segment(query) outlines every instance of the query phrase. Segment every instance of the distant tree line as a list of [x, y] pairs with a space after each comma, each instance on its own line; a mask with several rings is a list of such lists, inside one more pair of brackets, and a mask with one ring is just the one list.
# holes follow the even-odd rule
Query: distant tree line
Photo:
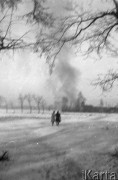
[[70, 102], [68, 98], [67, 97], [63, 97], [62, 100], [62, 111], [67, 111], [80, 112], [84, 111], [84, 107], [85, 105], [86, 99], [83, 95], [82, 92], [79, 92], [78, 97], [77, 95], [76, 101], [74, 98], [74, 100]]
[[12, 111], [14, 114], [16, 110], [20, 109], [21, 113], [24, 113], [25, 110], [28, 110], [30, 114], [35, 110], [38, 114], [42, 112], [43, 114], [45, 110], [49, 110], [49, 111], [60, 109], [64, 112], [86, 112], [109, 113], [118, 113], [118, 107], [117, 105], [113, 107], [107, 106], [104, 105], [104, 103], [103, 99], [100, 99], [100, 102], [98, 106], [90, 105], [91, 104], [86, 104], [86, 99], [82, 93], [83, 92], [79, 92], [77, 98], [70, 101], [68, 97], [65, 96], [60, 99], [60, 101], [55, 101], [53, 104], [47, 105], [46, 101], [43, 96], [32, 94], [19, 94], [17, 101], [10, 100], [10, 101], [6, 98], [2, 96], [0, 96], [0, 109], [5, 109], [6, 113], [7, 113], [12, 110]]
[[104, 103], [103, 99], [100, 99], [100, 102], [98, 106], [89, 105], [85, 105], [84, 108], [84, 112], [90, 112], [105, 113], [118, 113], [118, 106], [117, 105], [113, 107], [114, 106], [105, 106]]
[[21, 113], [25, 112], [24, 111], [24, 110], [29, 109], [29, 113], [33, 113], [31, 112], [35, 109], [36, 110], [37, 108], [37, 113], [40, 113], [41, 109], [44, 114], [44, 112], [46, 107], [46, 103], [45, 99], [41, 96], [29, 94], [22, 95], [24, 94], [19, 94], [18, 99], [17, 98], [18, 102], [17, 105], [15, 100], [15, 102], [7, 100], [8, 99], [2, 96], [0, 96], [0, 108], [2, 109], [6, 109], [6, 113], [8, 113], [9, 108], [11, 110], [12, 108], [14, 114], [15, 112], [15, 110], [20, 108], [21, 109]]
[[105, 113], [118, 113], [118, 107], [114, 106], [116, 107], [103, 107], [101, 112], [101, 107], [100, 106], [86, 105], [85, 105], [83, 113], [84, 112], [90, 112], [94, 113], [92, 112]]
[[69, 103], [69, 99], [67, 97], [63, 97], [62, 100], [62, 111], [65, 112], [90, 112], [105, 113], [118, 113], [118, 106], [112, 107], [113, 106], [109, 107], [111, 106], [105, 106], [104, 103], [103, 99], [100, 99], [100, 102], [98, 106], [90, 105], [86, 104], [86, 99], [82, 93], [83, 92], [79, 92], [78, 96], [77, 96], [76, 100], [73, 101], [73, 103]]

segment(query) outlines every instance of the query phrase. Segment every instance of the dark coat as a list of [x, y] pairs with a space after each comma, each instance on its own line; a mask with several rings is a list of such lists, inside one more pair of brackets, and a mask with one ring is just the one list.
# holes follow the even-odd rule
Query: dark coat
[[61, 116], [59, 112], [57, 112], [56, 115], [56, 122], [60, 122], [61, 120]]

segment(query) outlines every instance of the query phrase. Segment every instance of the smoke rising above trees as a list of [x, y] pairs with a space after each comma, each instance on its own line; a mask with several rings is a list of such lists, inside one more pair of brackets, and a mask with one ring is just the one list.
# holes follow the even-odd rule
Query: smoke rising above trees
[[[62, 97], [64, 96], [68, 98], [71, 103], [76, 96], [77, 98], [77, 86], [73, 87], [74, 82], [76, 85], [76, 70], [71, 67], [70, 59], [65, 60], [59, 57], [62, 50], [65, 46], [69, 46], [66, 52], [70, 51], [71, 47], [76, 47], [79, 53], [83, 50], [81, 47], [85, 46], [84, 47], [84, 52], [88, 55], [95, 52], [100, 55], [103, 52], [109, 52], [117, 56], [117, 31], [118, 7], [117, 0], [108, 1], [110, 0], [104, 1], [103, 7], [98, 7], [98, 11], [96, 7], [92, 5], [92, 3], [97, 5], [96, 1], [89, 1], [90, 3], [79, 7], [79, 4], [75, 9], [74, 1], [70, 1], [66, 4], [67, 1], [65, 0], [63, 5], [59, 2], [63, 7], [61, 10], [57, 7], [58, 11], [57, 17], [52, 8], [47, 1], [39, 0], [30, 0], [31, 6], [28, 12], [25, 12], [25, 14], [19, 14], [18, 18], [16, 13], [17, 9], [20, 13], [19, 7], [20, 9], [25, 1], [15, 0], [1, 0], [0, 3], [1, 13], [0, 26], [0, 52], [5, 50], [6, 51], [12, 49], [13, 51], [16, 49], [21, 49], [29, 47], [35, 52], [39, 53], [39, 54], [43, 53], [52, 71], [52, 69], [55, 64], [55, 70], [52, 72], [57, 71], [57, 78], [59, 82], [58, 87], [56, 90], [55, 94]], [[35, 40], [32, 42], [27, 41], [29, 32], [25, 28], [23, 34], [19, 33], [14, 36], [15, 30], [13, 33], [14, 25], [22, 20], [26, 26], [27, 24], [32, 30], [32, 26], [36, 30], [35, 27], [38, 27], [34, 34], [29, 39]], [[102, 86], [106, 83], [113, 82], [118, 78], [116, 72], [112, 72], [106, 77], [105, 81], [101, 81], [101, 77], [96, 83]], [[55, 1], [55, 5], [57, 6], [58, 2]], [[78, 78], [80, 78], [80, 75], [78, 71]], [[111, 83], [110, 88], [112, 87], [113, 83]], [[114, 44], [114, 36], [116, 41]], [[73, 84], [69, 82], [73, 80]], [[91, 7], [91, 9], [86, 9]], [[72, 90], [73, 94], [70, 92]], [[56, 92], [61, 91], [58, 93]]]
[[63, 98], [63, 97], [67, 98], [69, 102], [67, 103], [71, 104], [76, 100], [78, 93], [79, 89], [78, 86], [80, 79], [81, 74], [79, 70], [75, 68], [72, 64], [73, 60], [73, 51], [67, 46], [66, 45], [58, 57], [57, 62], [56, 62], [54, 71], [51, 77], [47, 82], [47, 85], [51, 90], [54, 97], [55, 98], [53, 98], [57, 105], [63, 103], [61, 102]]

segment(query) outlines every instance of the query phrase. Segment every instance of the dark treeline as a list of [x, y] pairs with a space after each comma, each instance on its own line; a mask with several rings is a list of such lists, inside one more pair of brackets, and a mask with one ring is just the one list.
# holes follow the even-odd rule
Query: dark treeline
[[85, 105], [80, 108], [82, 109], [75, 107], [77, 108], [71, 107], [65, 107], [67, 108], [63, 107], [65, 108], [62, 107], [62, 111], [65, 112], [91, 112], [106, 113], [118, 113], [118, 107], [102, 107], [101, 109], [101, 106], [86, 105]]
[[94, 113], [92, 112], [103, 113], [118, 113], [118, 107], [103, 107], [102, 110], [100, 106], [86, 105], [84, 105], [82, 109], [80, 111], [79, 107], [78, 109], [67, 107], [69, 108], [65, 109], [62, 108], [63, 113], [64, 112], [89, 112]]
[[0, 97], [0, 109], [5, 109], [6, 113], [7, 113], [12, 110], [13, 113], [20, 109], [21, 113], [25, 112], [25, 110], [28, 110], [29, 113], [31, 113], [35, 110], [38, 114], [43, 112], [43, 114], [45, 110], [53, 111], [54, 109], [57, 110], [62, 110], [62, 112], [86, 112], [109, 113], [118, 113], [118, 106], [110, 107], [111, 106], [106, 106], [105, 107], [104, 102], [101, 98], [98, 106], [95, 106], [90, 104], [86, 104], [86, 99], [82, 93], [83, 92], [79, 92], [77, 97], [72, 99], [72, 98], [65, 96], [57, 100], [52, 104], [51, 105], [46, 103], [46, 101], [43, 96], [31, 94], [27, 94], [25, 95], [19, 94], [19, 95], [16, 100], [17, 101], [8, 101], [5, 97], [1, 96]]
[[2, 96], [0, 96], [0, 109], [6, 109], [6, 113], [10, 112], [9, 111], [9, 110], [13, 110], [13, 113], [15, 113], [15, 109], [16, 110], [20, 109], [21, 110], [21, 114], [22, 112], [23, 114], [24, 110], [29, 110], [29, 113], [31, 113], [34, 111], [32, 110], [37, 110], [37, 113], [40, 113], [40, 111], [44, 112], [47, 107], [46, 106], [46, 102], [44, 98], [45, 97], [39, 96], [41, 95], [28, 94], [22, 95], [24, 94], [19, 94], [19, 96], [13, 101], [14, 100], [9, 100], [6, 98]]
[[101, 106], [95, 106], [89, 105], [85, 105], [84, 107], [84, 111], [82, 112], [98, 112], [103, 113], [101, 112], [106, 113], [118, 113], [118, 107], [102, 107], [101, 109]]
[[78, 97], [74, 100], [72, 101], [74, 102], [70, 103], [68, 98], [67, 97], [63, 97], [62, 100], [62, 111], [65, 112], [90, 112], [105, 113], [118, 113], [118, 106], [113, 107], [111, 106], [106, 106], [105, 107], [104, 102], [101, 98], [100, 101], [100, 102], [98, 106], [97, 106], [86, 104], [86, 98], [83, 96], [82, 92], [79, 92]]

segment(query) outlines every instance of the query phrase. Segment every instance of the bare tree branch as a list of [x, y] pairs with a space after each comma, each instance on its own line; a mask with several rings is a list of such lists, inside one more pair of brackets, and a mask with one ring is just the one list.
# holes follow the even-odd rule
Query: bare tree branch
[[[94, 52], [99, 55], [106, 51], [113, 53], [117, 51], [118, 51], [118, 44], [115, 44], [115, 43], [111, 46], [113, 38], [114, 32], [118, 33], [117, 32], [118, 26], [118, 2], [115, 0], [110, 1], [113, 2], [111, 10], [108, 9], [97, 12], [84, 11], [80, 13], [76, 13], [71, 15], [66, 16], [62, 18], [56, 22], [54, 27], [51, 28], [48, 32], [44, 31], [40, 31], [40, 33], [37, 39], [37, 42], [35, 46], [36, 51], [41, 51], [46, 57], [49, 64], [50, 68], [53, 68], [55, 60], [60, 52], [64, 45], [64, 44], [68, 43], [76, 47], [84, 55], [88, 55]], [[84, 44], [85, 43], [86, 43], [88, 48], [87, 48], [85, 52], [82, 52], [82, 48]]]
[[98, 78], [92, 82], [92, 85], [96, 86], [100, 86], [101, 87], [103, 91], [110, 91], [112, 88], [115, 82], [118, 81], [118, 75], [117, 71], [109, 70], [107, 74], [106, 75], [102, 74], [98, 76]]
[[[21, 0], [1, 0], [0, 3], [1, 13], [2, 17], [0, 20], [1, 27], [0, 30], [0, 51], [12, 50], [24, 48], [28, 48], [28, 47], [33, 49], [33, 47], [36, 43], [36, 37], [32, 38], [32, 42], [31, 43], [31, 39], [26, 41], [26, 39], [28, 32], [24, 32], [23, 35], [21, 35], [17, 33], [14, 36], [14, 26], [13, 21], [18, 22], [15, 15], [16, 11], [16, 7], [17, 8], [19, 3], [23, 1]], [[51, 27], [53, 23], [54, 20], [52, 15], [48, 8], [44, 6], [45, 2], [44, 0], [39, 1], [37, 0], [31, 0], [32, 5], [34, 5], [33, 9], [28, 11], [30, 12], [24, 15], [19, 15], [21, 19], [17, 19], [20, 20], [21, 20], [27, 24], [27, 22], [31, 24], [32, 23], [39, 24], [46, 27], [46, 26]], [[6, 14], [11, 10], [11, 12], [10, 17]], [[33, 27], [31, 27], [30, 30], [31, 32], [33, 29]], [[6, 26], [7, 25], [7, 28], [5, 28]], [[25, 16], [25, 20], [24, 18]], [[8, 23], [8, 25], [6, 24]]]

